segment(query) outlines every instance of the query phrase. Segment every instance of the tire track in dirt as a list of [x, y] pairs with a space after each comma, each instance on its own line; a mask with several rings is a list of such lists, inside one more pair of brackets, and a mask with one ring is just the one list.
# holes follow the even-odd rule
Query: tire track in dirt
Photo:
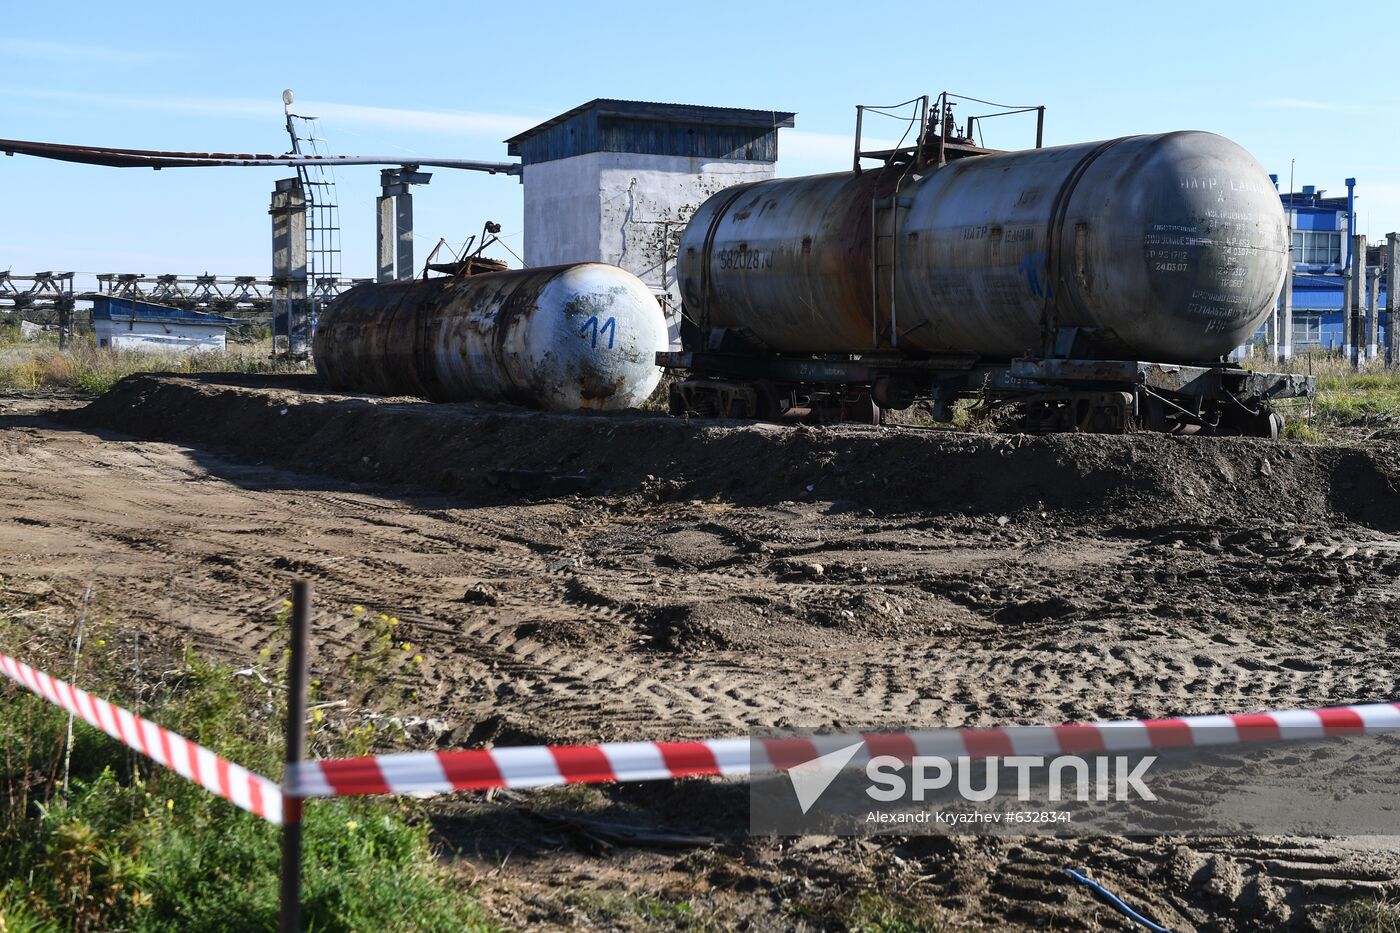
[[[88, 434], [29, 428], [6, 439], [1, 477], [14, 499], [11, 518], [36, 521], [130, 561], [116, 605], [152, 624], [175, 625], [200, 647], [243, 658], [278, 644], [274, 617], [282, 580], [295, 573], [312, 579], [320, 597], [326, 657], [338, 663], [371, 648], [371, 632], [348, 609], [363, 603], [401, 618], [403, 635], [430, 659], [420, 683], [424, 705], [445, 704], [463, 718], [503, 711], [556, 738], [700, 736], [778, 726], [956, 725], [1198, 712], [1349, 701], [1397, 691], [1396, 666], [1375, 656], [1379, 635], [1278, 645], [1264, 636], [1267, 625], [1236, 626], [1225, 639], [1213, 618], [1136, 621], [1133, 607], [1093, 604], [1088, 595], [1149, 540], [1084, 535], [1016, 541], [995, 525], [877, 517], [794, 502], [769, 511], [706, 501], [606, 507], [585, 499], [464, 510], [441, 498], [390, 499], [267, 468], [246, 468], [167, 444], [102, 441]], [[762, 609], [728, 645], [689, 644], [654, 614], [668, 605], [732, 613]], [[1066, 613], [999, 626], [987, 618], [1026, 594], [1024, 584], [1064, 594]], [[908, 611], [890, 623], [846, 620], [853, 597], [876, 589]], [[1388, 547], [1352, 534], [1359, 558], [1383, 562]], [[793, 560], [828, 564], [821, 581], [792, 573]], [[75, 578], [71, 560], [49, 569]], [[1327, 666], [1309, 660], [1309, 652], [1326, 652]], [[950, 631], [938, 621], [961, 611]]]

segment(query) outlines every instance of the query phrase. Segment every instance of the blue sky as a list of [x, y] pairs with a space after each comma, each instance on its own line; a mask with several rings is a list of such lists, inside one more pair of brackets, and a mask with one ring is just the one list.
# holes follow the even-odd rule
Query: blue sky
[[[797, 111], [797, 127], [780, 134], [780, 174], [837, 171], [848, 165], [855, 103], [890, 103], [943, 89], [992, 100], [1046, 104], [1049, 145], [1176, 129], [1206, 129], [1232, 137], [1286, 180], [1293, 159], [1297, 181], [1341, 193], [1345, 176], [1358, 177], [1360, 228], [1375, 237], [1400, 227], [1400, 87], [1387, 66], [1400, 51], [1400, 3], [1356, 7], [1352, 35], [1314, 3], [1003, 2], [994, 4], [750, 4], [586, 3], [434, 4], [415, 8], [360, 2], [307, 4], [69, 3], [9, 4], [0, 45], [0, 137], [142, 148], [282, 152], [286, 147], [280, 92], [294, 87], [299, 112], [316, 115], [327, 152], [505, 160], [505, 137], [596, 96]], [[279, 169], [109, 169], [15, 157], [1, 159], [0, 269], [255, 274], [270, 272], [268, 198]], [[488, 218], [504, 224], [506, 241], [520, 253], [521, 190], [514, 178], [438, 170], [416, 199], [419, 262], [440, 236], [458, 245]], [[372, 275], [376, 168], [337, 171], [347, 275]], [[1031, 125], [1002, 123], [988, 145], [1029, 146]]]

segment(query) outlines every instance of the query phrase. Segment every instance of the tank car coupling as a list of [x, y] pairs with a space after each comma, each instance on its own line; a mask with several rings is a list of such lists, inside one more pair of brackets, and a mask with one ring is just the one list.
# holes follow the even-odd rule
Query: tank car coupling
[[891, 377], [880, 377], [874, 381], [871, 391], [871, 396], [876, 405], [883, 409], [903, 410], [908, 408], [914, 403], [916, 396], [915, 388], [909, 381]]

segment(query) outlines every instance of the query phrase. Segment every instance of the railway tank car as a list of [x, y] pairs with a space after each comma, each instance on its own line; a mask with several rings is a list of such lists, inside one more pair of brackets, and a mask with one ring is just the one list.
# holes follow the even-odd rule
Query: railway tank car
[[659, 303], [639, 278], [620, 268], [600, 263], [474, 273], [360, 285], [342, 294], [324, 312], [315, 332], [314, 351], [319, 375], [330, 388], [387, 395], [414, 395], [432, 400], [505, 402], [554, 411], [615, 410], [638, 406], [648, 398], [662, 376], [653, 359], [667, 344], [667, 327]]
[[[1282, 424], [1267, 403], [1311, 391], [1308, 379], [1250, 372], [1223, 362], [1224, 353], [1249, 341], [1276, 303], [1289, 259], [1284, 214], [1272, 180], [1246, 150], [1217, 134], [1185, 131], [1014, 152], [924, 145], [873, 170], [751, 183], [720, 191], [700, 205], [681, 237], [678, 265], [686, 321], [684, 351], [659, 355], [660, 363], [688, 375], [672, 389], [672, 409], [708, 415], [871, 419], [921, 398], [933, 399], [935, 417], [948, 418], [955, 398], [977, 396], [989, 404], [1016, 403], [1028, 430], [1122, 431], [1142, 427], [1182, 432], [1276, 434]], [[964, 151], [940, 165], [928, 152]]]

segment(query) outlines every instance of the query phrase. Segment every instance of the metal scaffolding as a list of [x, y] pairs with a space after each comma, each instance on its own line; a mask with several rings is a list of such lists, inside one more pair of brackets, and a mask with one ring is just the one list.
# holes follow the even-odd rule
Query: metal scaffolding
[[[306, 254], [309, 312], [313, 326], [328, 293], [338, 281], [341, 273], [341, 236], [333, 170], [323, 162], [299, 163], [296, 169], [306, 201]], [[293, 93], [287, 89], [283, 94], [287, 131], [290, 138], [293, 155], [325, 158], [314, 130], [316, 117], [292, 113]]]

